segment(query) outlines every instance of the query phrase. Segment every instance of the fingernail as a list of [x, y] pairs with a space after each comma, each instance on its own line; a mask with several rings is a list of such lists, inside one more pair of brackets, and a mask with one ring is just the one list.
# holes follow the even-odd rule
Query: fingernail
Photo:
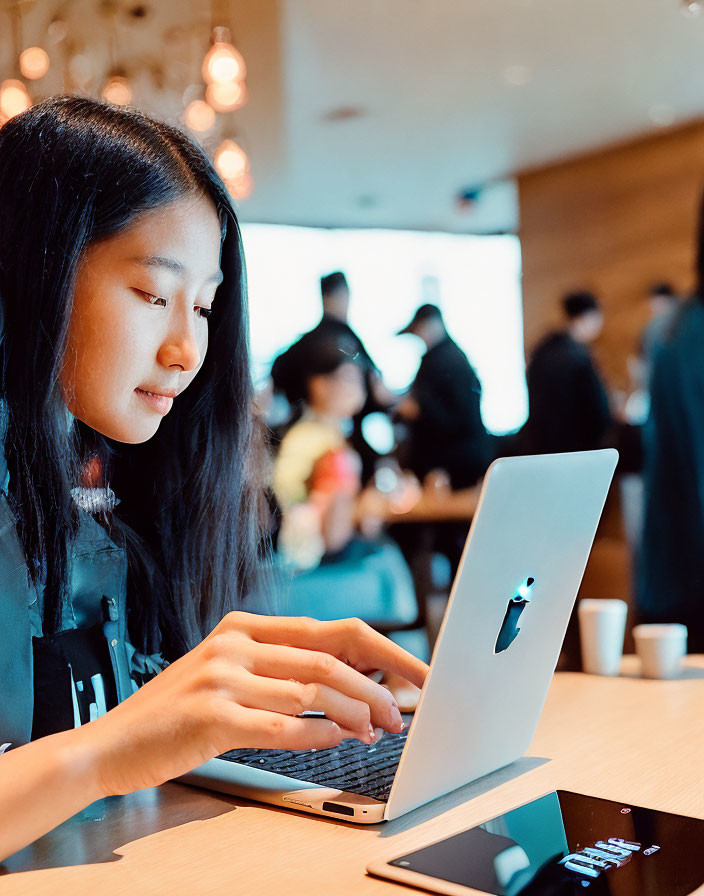
[[373, 729], [374, 733], [374, 743], [378, 743], [382, 738], [384, 734], [384, 730], [381, 728], [375, 728], [377, 729]]
[[370, 742], [374, 743], [375, 735], [375, 728], [370, 724], [369, 723], [368, 730], [368, 735], [370, 739]]

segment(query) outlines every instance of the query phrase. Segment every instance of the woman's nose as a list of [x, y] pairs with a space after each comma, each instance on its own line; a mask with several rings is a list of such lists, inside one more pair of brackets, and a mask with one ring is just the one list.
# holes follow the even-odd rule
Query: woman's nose
[[201, 362], [203, 352], [197, 332], [197, 318], [192, 309], [187, 313], [179, 313], [175, 315], [167, 336], [159, 350], [158, 361], [163, 367], [179, 367], [185, 372], [197, 369]]

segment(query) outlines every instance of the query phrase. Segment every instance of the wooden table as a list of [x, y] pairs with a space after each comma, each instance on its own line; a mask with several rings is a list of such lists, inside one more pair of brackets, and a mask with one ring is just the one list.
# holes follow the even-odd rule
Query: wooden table
[[683, 679], [671, 682], [645, 681], [634, 677], [638, 668], [631, 657], [624, 662], [624, 677], [609, 679], [574, 673], [556, 674], [530, 753], [517, 763], [395, 821], [371, 827], [354, 826], [270, 808], [174, 784], [120, 798], [101, 801], [8, 861], [0, 885], [1, 896], [44, 894], [100, 896], [156, 894], [296, 896], [300, 894], [402, 896], [413, 891], [365, 876], [365, 864], [373, 858], [391, 856], [470, 826], [552, 790], [562, 788], [704, 818], [704, 657], [689, 657]]
[[478, 486], [454, 491], [436, 491], [427, 489], [423, 490], [417, 502], [405, 512], [389, 512], [386, 518], [386, 523], [402, 523], [469, 522], [475, 513], [481, 488]]

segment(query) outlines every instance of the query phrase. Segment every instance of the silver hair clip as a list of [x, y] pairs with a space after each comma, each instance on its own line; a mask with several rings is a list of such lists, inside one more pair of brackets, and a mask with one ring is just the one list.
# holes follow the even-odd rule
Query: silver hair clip
[[72, 499], [81, 510], [93, 515], [99, 513], [112, 512], [118, 501], [112, 489], [108, 487], [102, 488], [94, 488], [76, 487], [71, 490]]

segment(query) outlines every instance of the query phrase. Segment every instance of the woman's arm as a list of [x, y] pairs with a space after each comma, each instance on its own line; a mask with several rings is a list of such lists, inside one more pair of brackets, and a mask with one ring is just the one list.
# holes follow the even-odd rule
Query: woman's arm
[[104, 795], [101, 789], [95, 748], [87, 735], [88, 729], [78, 728], [43, 738], [0, 755], [0, 862]]
[[[366, 673], [378, 669], [394, 671], [421, 687], [428, 667], [357, 619], [323, 622], [305, 618], [268, 617], [236, 612], [228, 614], [202, 643], [175, 662], [108, 713], [78, 729], [46, 737], [0, 756], [0, 860], [8, 857], [96, 799], [155, 786], [187, 772], [219, 754], [238, 747], [295, 750], [331, 748], [347, 737], [373, 743], [380, 735], [375, 728], [398, 732], [404, 728], [397, 703], [389, 691], [368, 678]], [[305, 710], [323, 711], [325, 719], [299, 718]]]

